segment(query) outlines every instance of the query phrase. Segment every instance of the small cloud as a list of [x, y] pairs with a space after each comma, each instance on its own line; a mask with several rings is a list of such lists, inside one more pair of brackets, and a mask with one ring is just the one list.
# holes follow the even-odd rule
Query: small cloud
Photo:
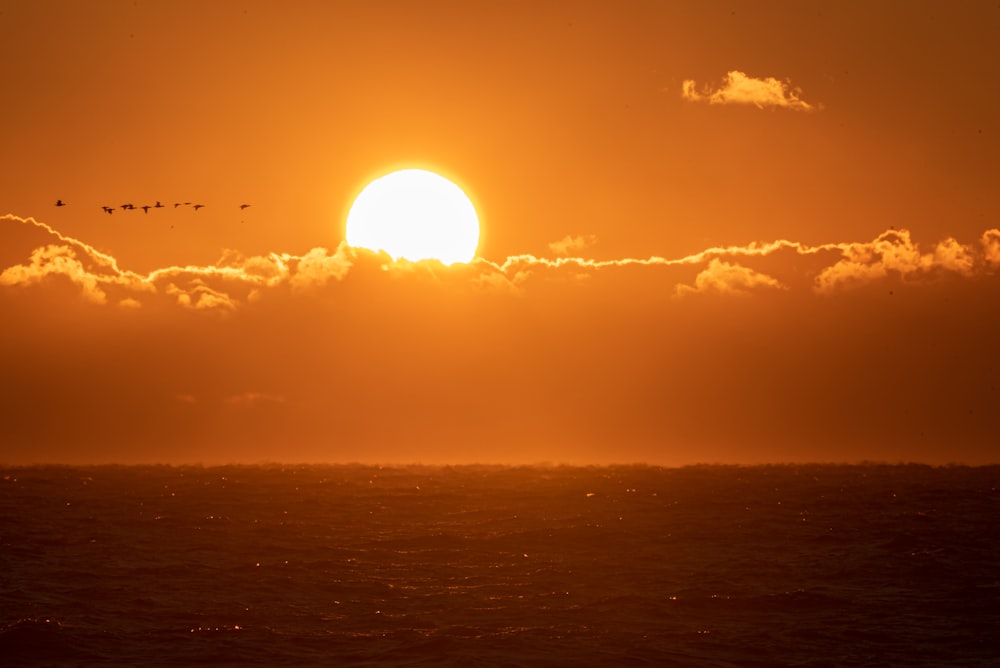
[[676, 296], [682, 296], [697, 293], [711, 293], [727, 295], [743, 295], [748, 294], [749, 290], [760, 287], [785, 289], [777, 279], [744, 266], [727, 262], [714, 258], [709, 263], [708, 267], [697, 275], [694, 286], [682, 284], [676, 287]]
[[983, 247], [984, 259], [989, 265], [994, 266], [1000, 265], [1000, 230], [994, 228], [984, 232], [981, 238], [981, 243]]
[[319, 247], [312, 249], [299, 259], [296, 269], [289, 281], [292, 288], [301, 290], [311, 287], [325, 285], [330, 279], [341, 280], [345, 277], [352, 266], [352, 252], [346, 244], [341, 243], [332, 256], [327, 249]]
[[133, 298], [129, 297], [123, 299], [119, 301], [119, 307], [126, 309], [138, 309], [142, 307], [141, 302]]
[[83, 296], [89, 301], [100, 304], [106, 303], [107, 299], [105, 292], [99, 287], [98, 277], [86, 270], [73, 249], [65, 245], [51, 244], [35, 249], [30, 256], [30, 264], [15, 265], [7, 268], [0, 275], [0, 285], [30, 285], [39, 283], [50, 276], [64, 276], [81, 288]]
[[515, 294], [519, 292], [519, 282], [520, 277], [515, 274], [512, 278], [492, 264], [483, 260], [477, 260], [474, 266], [473, 282], [485, 289]]
[[[912, 276], [943, 270], [967, 276], [973, 274], [976, 264], [976, 256], [969, 246], [961, 244], [951, 237], [937, 244], [932, 252], [922, 253], [907, 229], [885, 231], [871, 242], [844, 244], [842, 248], [843, 259], [826, 268], [816, 277], [815, 286], [818, 292], [829, 292], [841, 286], [858, 285], [894, 274], [906, 279]], [[990, 249], [987, 239], [988, 231], [983, 240], [988, 259]]]
[[169, 284], [165, 290], [166, 294], [176, 296], [178, 305], [197, 310], [215, 310], [227, 312], [235, 311], [238, 303], [226, 293], [210, 288], [200, 279], [193, 279], [187, 289], [182, 288], [173, 283]]
[[596, 235], [578, 236], [567, 235], [563, 239], [548, 244], [550, 251], [560, 256], [565, 256], [588, 247], [592, 246], [596, 243], [597, 239]]
[[266, 256], [253, 256], [248, 258], [238, 251], [226, 249], [214, 266], [218, 268], [230, 268], [238, 270], [238, 278], [249, 283], [268, 285], [275, 285], [288, 278], [289, 272], [287, 259], [274, 254]]
[[247, 407], [262, 404], [279, 404], [287, 402], [284, 397], [267, 393], [249, 391], [226, 397], [224, 401], [227, 405]]
[[961, 244], [953, 238], [947, 238], [936, 246], [932, 257], [929, 261], [930, 267], [938, 267], [967, 276], [973, 273], [975, 262], [974, 254], [968, 246]]
[[699, 93], [694, 80], [685, 80], [682, 84], [682, 97], [687, 100], [712, 104], [752, 104], [759, 108], [772, 107], [780, 107], [800, 111], [812, 111], [821, 107], [806, 102], [799, 97], [801, 89], [791, 87], [789, 83], [770, 77], [760, 79], [751, 77], [740, 71], [734, 70], [727, 73], [720, 88], [712, 90], [705, 86]]

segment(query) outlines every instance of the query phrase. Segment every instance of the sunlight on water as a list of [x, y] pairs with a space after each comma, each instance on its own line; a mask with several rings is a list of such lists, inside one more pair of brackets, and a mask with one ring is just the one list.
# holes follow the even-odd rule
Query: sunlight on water
[[[995, 574], [998, 468], [894, 466], [533, 468], [461, 467], [327, 467], [187, 467], [11, 468], [0, 482], [0, 564], [6, 599], [0, 611], [0, 650], [11, 665], [143, 662], [181, 665], [212, 655], [219, 662], [246, 665], [361, 663], [402, 666], [415, 657], [433, 664], [473, 662], [475, 657], [514, 664], [630, 665], [635, 662], [676, 665], [807, 664], [820, 655], [837, 665], [984, 666], [998, 653], [993, 631], [1000, 622], [1000, 594]], [[218, 645], [191, 644], [201, 638], [225, 640]]]

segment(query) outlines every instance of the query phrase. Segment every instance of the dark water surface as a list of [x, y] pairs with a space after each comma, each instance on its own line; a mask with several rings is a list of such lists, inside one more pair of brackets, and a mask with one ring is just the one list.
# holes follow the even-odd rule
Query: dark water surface
[[1000, 467], [848, 466], [790, 466], [658, 468], [641, 466], [578, 468], [298, 466], [294, 467], [31, 467], [0, 470], [0, 663], [7, 665], [163, 665], [746, 666], [997, 666], [1000, 660]]

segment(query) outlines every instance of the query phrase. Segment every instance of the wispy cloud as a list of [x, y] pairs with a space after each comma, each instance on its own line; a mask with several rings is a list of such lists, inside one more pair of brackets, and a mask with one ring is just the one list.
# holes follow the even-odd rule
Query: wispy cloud
[[699, 293], [713, 293], [727, 295], [746, 295], [753, 289], [762, 287], [767, 288], [785, 288], [778, 280], [770, 276], [741, 265], [727, 262], [714, 257], [709, 263], [708, 267], [697, 275], [693, 286], [681, 284], [676, 287], [676, 295], [681, 296]]
[[989, 262], [991, 247], [987, 241], [990, 231], [983, 235], [984, 253], [980, 254], [971, 246], [961, 244], [954, 239], [948, 238], [936, 244], [930, 252], [923, 252], [912, 239], [909, 230], [902, 229], [886, 231], [871, 242], [843, 244], [842, 249], [842, 259], [822, 270], [816, 278], [815, 286], [817, 291], [827, 293], [839, 288], [862, 284], [891, 275], [895, 275], [905, 280], [939, 271], [950, 272], [965, 276], [973, 275], [980, 258]]
[[597, 240], [595, 235], [578, 236], [566, 235], [563, 239], [548, 244], [550, 251], [559, 256], [565, 256], [571, 253], [580, 251], [595, 244]]
[[0, 285], [29, 285], [36, 284], [51, 276], [62, 276], [79, 286], [84, 297], [91, 302], [102, 304], [108, 300], [105, 292], [99, 287], [100, 277], [85, 269], [72, 248], [64, 245], [50, 244], [32, 251], [28, 264], [15, 265], [7, 268], [0, 274]]
[[[26, 262], [5, 267], [0, 274], [0, 285], [15, 286], [34, 285], [52, 277], [62, 277], [79, 286], [87, 301], [99, 304], [114, 302], [125, 308], [136, 308], [143, 304], [144, 296], [161, 295], [173, 297], [178, 305], [198, 310], [232, 312], [244, 301], [251, 301], [260, 289], [286, 284], [298, 289], [344, 278], [354, 261], [351, 250], [343, 244], [331, 255], [325, 248], [314, 248], [302, 256], [272, 253], [266, 256], [245, 257], [236, 251], [225, 250], [218, 261], [210, 265], [176, 265], [156, 269], [146, 274], [120, 269], [116, 258], [78, 239], [63, 234], [48, 224], [32, 218], [6, 214], [0, 220], [22, 224], [40, 231], [52, 240], [34, 249]], [[108, 295], [115, 290], [114, 298]]]
[[341, 243], [332, 256], [326, 248], [314, 248], [299, 259], [295, 273], [289, 278], [293, 289], [304, 289], [315, 286], [323, 286], [330, 280], [340, 280], [344, 278], [352, 266], [353, 260], [351, 249], [345, 243]]
[[[0, 220], [28, 225], [45, 232], [23, 262], [0, 268], [0, 287], [39, 286], [58, 279], [76, 287], [85, 301], [134, 311], [148, 306], [173, 307], [230, 315], [260, 300], [269, 291], [284, 289], [301, 293], [328, 290], [355, 272], [369, 283], [405, 273], [420, 281], [513, 294], [525, 293], [553, 278], [560, 280], [595, 279], [605, 272], [662, 268], [654, 277], [666, 294], [742, 295], [767, 290], [804, 291], [826, 294], [893, 277], [912, 283], [936, 280], [943, 276], [973, 277], [1000, 268], [1000, 229], [987, 229], [976, 243], [963, 244], [952, 237], [921, 247], [906, 229], [887, 230], [870, 241], [838, 241], [814, 245], [783, 239], [709, 248], [686, 256], [670, 258], [658, 256], [601, 260], [577, 256], [543, 257], [527, 254], [511, 256], [497, 263], [481, 257], [466, 265], [444, 267], [434, 262], [392, 262], [388, 256], [341, 244], [333, 251], [316, 247], [301, 255], [277, 254], [246, 257], [236, 251], [225, 251], [215, 264], [164, 267], [145, 274], [120, 269], [116, 259], [81, 241], [62, 234], [45, 223], [8, 214]], [[580, 252], [594, 237], [567, 237], [554, 245], [554, 252]], [[783, 261], [782, 255], [809, 256], [808, 268]]]
[[199, 279], [194, 279], [188, 288], [182, 288], [172, 283], [166, 287], [165, 294], [175, 296], [179, 305], [197, 310], [207, 310], [229, 312], [236, 310], [238, 304], [231, 296], [224, 292], [212, 289]]
[[119, 301], [119, 306], [125, 309], [136, 309], [141, 308], [142, 305], [140, 301], [131, 297], [127, 297]]
[[738, 70], [727, 72], [720, 87], [713, 90], [707, 86], [699, 90], [694, 80], [683, 80], [681, 94], [684, 99], [697, 102], [706, 102], [710, 104], [752, 104], [759, 108], [774, 107], [785, 108], [798, 111], [813, 111], [819, 109], [818, 105], [808, 103], [800, 97], [801, 89], [792, 87], [788, 82], [779, 80], [773, 77], [753, 78]]
[[286, 402], [286, 398], [282, 396], [269, 393], [252, 391], [247, 391], [241, 393], [225, 397], [224, 403], [228, 405], [242, 407], [249, 407], [264, 404], [281, 404]]
[[984, 258], [987, 263], [991, 265], [1000, 265], [1000, 230], [994, 228], [984, 232], [981, 238], [981, 243], [984, 250]]
[[626, 258], [606, 260], [598, 260], [580, 257], [566, 257], [548, 258], [527, 254], [509, 256], [499, 264], [480, 258], [476, 262], [490, 266], [507, 275], [513, 272], [529, 270], [533, 268], [547, 268], [556, 269], [565, 267], [594, 270], [638, 266], [678, 266], [702, 264], [716, 257], [765, 257], [781, 251], [791, 251], [801, 255], [811, 255], [842, 249], [846, 244], [834, 242], [812, 246], [789, 240], [780, 239], [768, 242], [753, 241], [741, 246], [724, 246], [711, 247], [690, 255], [674, 258], [668, 258], [660, 256], [650, 256], [646, 258]]

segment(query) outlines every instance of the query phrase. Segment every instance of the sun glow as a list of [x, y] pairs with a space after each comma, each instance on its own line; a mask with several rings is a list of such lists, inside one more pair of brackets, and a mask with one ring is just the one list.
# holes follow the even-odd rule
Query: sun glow
[[479, 220], [474, 206], [466, 194], [454, 183], [435, 173], [420, 169], [408, 169], [390, 173], [369, 183], [356, 198], [348, 214], [346, 224], [346, 243], [351, 246], [386, 252], [395, 260], [403, 259], [414, 261], [433, 259], [448, 264], [469, 262], [474, 258], [480, 237]]

